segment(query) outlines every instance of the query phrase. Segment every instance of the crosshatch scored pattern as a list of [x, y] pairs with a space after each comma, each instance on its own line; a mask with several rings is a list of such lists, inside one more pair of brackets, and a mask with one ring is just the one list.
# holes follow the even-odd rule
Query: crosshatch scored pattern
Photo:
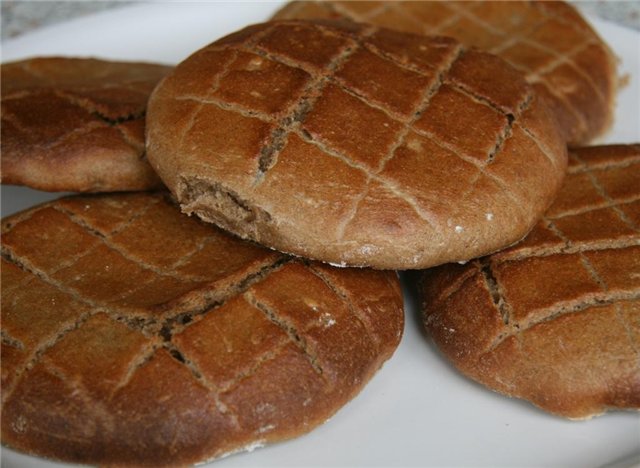
[[431, 2], [427, 1], [407, 2], [303, 2], [292, 2], [274, 15], [274, 19], [346, 18], [356, 21], [370, 23], [402, 31], [432, 35], [452, 36], [469, 46], [475, 46], [500, 56], [525, 74], [529, 83], [534, 84], [537, 91], [548, 98], [565, 131], [565, 138], [574, 144], [587, 142], [606, 129], [612, 116], [613, 98], [616, 88], [615, 58], [604, 43], [571, 6], [552, 2], [462, 2]]
[[[547, 207], [560, 184], [565, 165], [565, 149], [548, 116], [520, 75], [494, 56], [466, 50], [452, 39], [416, 36], [368, 26], [292, 21], [248, 27], [201, 50], [185, 61], [156, 89], [149, 106], [149, 159], [169, 188], [176, 193], [182, 207], [241, 235], [282, 250], [337, 263], [371, 264], [382, 268], [416, 268], [486, 253], [521, 238]], [[232, 201], [232, 208], [213, 206], [222, 198]]]
[[42, 190], [59, 191], [107, 191], [151, 189], [160, 187], [161, 183], [145, 159], [144, 126], [146, 106], [149, 95], [158, 82], [171, 68], [166, 66], [141, 63], [120, 63], [90, 59], [41, 58], [21, 61], [2, 65], [2, 183], [25, 185]]
[[399, 342], [403, 324], [402, 301], [397, 275], [388, 271], [345, 270], [297, 260], [236, 239], [211, 226], [185, 216], [160, 193], [68, 198], [35, 208], [3, 220], [2, 251], [2, 442], [19, 449], [76, 462], [196, 463], [256, 443], [287, 438], [320, 424], [357, 392], [392, 353]]
[[[465, 265], [444, 266], [426, 273], [423, 282], [425, 324], [443, 350], [465, 373], [501, 392], [530, 399], [541, 406], [576, 417], [585, 416], [571, 407], [571, 399], [586, 395], [589, 411], [599, 412], [608, 407], [639, 406], [638, 391], [640, 384], [640, 145], [583, 148], [570, 152], [569, 174], [557, 200], [524, 241], [511, 248]], [[580, 388], [563, 400], [572, 386]]]

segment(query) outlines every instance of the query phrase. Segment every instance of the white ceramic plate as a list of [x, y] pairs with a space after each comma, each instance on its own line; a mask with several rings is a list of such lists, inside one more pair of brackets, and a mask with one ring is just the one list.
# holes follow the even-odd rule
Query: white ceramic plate
[[[570, 422], [549, 415], [524, 402], [508, 399], [493, 393], [461, 376], [442, 358], [429, 340], [421, 334], [415, 298], [407, 287], [406, 296], [406, 326], [404, 338], [396, 353], [358, 397], [337, 413], [330, 421], [303, 437], [216, 461], [212, 466], [225, 467], [378, 466], [504, 466], [587, 467], [640, 465], [640, 414], [633, 412], [615, 412], [585, 422]], [[153, 2], [113, 10], [41, 30], [4, 43], [2, 49], [3, 61], [46, 55], [87, 56], [125, 60], [140, 60], [176, 63], [200, 47], [247, 24], [264, 21], [279, 7], [279, 2], [191, 3], [184, 2], [158, 3]], [[614, 127], [602, 142], [640, 143], [640, 33], [601, 21], [592, 20], [593, 24], [621, 59], [622, 73], [631, 75], [629, 82], [619, 96]], [[2, 215], [5, 216], [39, 202], [60, 196], [17, 187], [2, 187]], [[39, 468], [65, 466], [25, 456], [4, 448], [1, 456], [2, 466]]]

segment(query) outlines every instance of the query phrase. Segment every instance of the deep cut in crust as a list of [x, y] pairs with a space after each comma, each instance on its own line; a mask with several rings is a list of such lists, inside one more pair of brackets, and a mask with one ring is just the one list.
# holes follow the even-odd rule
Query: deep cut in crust
[[640, 403], [640, 145], [618, 145], [576, 149], [570, 153], [569, 174], [557, 200], [524, 241], [499, 253], [462, 265], [445, 265], [425, 272], [421, 282], [424, 325], [442, 352], [462, 373], [500, 393], [527, 400], [549, 412], [573, 419], [589, 418], [611, 409], [639, 409]]
[[150, 92], [162, 77], [171, 69], [167, 66], [143, 63], [129, 63], [80, 58], [47, 57], [2, 64], [1, 180], [3, 184], [23, 185], [46, 191], [102, 192], [152, 189], [162, 187], [161, 182], [146, 160], [144, 149], [144, 126], [146, 106]]
[[212, 226], [182, 215], [165, 194], [140, 193], [66, 198], [19, 213], [2, 221], [2, 444], [27, 453], [70, 462], [104, 466], [185, 466], [306, 433], [325, 421], [360, 390], [397, 347], [403, 328], [402, 294], [396, 273], [339, 268], [298, 260], [234, 238]]
[[183, 62], [156, 88], [149, 102], [147, 137], [148, 159], [187, 213], [193, 213], [238, 235], [279, 250], [335, 264], [391, 269], [423, 268], [450, 261], [462, 261], [497, 250], [522, 238], [541, 216], [559, 189], [566, 165], [566, 148], [546, 108], [517, 71], [495, 56], [464, 47], [451, 38], [417, 36], [354, 23], [287, 21], [250, 26], [202, 49]]
[[568, 3], [551, 1], [476, 1], [468, 2], [422, 1], [404, 2], [298, 1], [290, 2], [273, 16], [274, 20], [292, 19], [341, 18], [374, 24], [401, 31], [432, 35], [452, 36], [467, 46], [475, 46], [500, 56], [522, 72], [540, 95], [548, 101], [567, 142], [572, 145], [586, 144], [606, 131], [612, 123], [617, 85], [616, 58], [610, 49], [575, 8]]

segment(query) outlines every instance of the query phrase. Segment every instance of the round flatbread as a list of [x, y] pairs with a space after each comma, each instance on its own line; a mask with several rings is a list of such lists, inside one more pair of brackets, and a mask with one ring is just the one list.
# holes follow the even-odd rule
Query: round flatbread
[[573, 145], [584, 144], [605, 132], [611, 125], [617, 87], [616, 59], [610, 49], [575, 8], [564, 2], [530, 1], [475, 1], [469, 2], [419, 1], [407, 2], [295, 1], [288, 4], [276, 13], [272, 19], [344, 18], [355, 21], [370, 23], [401, 31], [454, 37], [467, 46], [475, 46], [500, 56], [525, 74], [527, 81], [533, 85], [540, 96], [548, 100], [566, 140]]
[[359, 391], [397, 347], [403, 328], [402, 296], [395, 272], [343, 269], [298, 260], [234, 238], [216, 228], [182, 214], [163, 194], [137, 194], [67, 198], [37, 207], [2, 220], [2, 444], [27, 453], [76, 463], [116, 466], [185, 466], [305, 433], [324, 422]]
[[640, 408], [640, 145], [580, 148], [570, 153], [569, 176], [556, 202], [525, 240], [516, 246], [465, 265], [447, 265], [426, 271], [422, 280], [424, 325], [442, 352], [462, 373], [500, 393], [527, 400], [547, 411], [573, 419], [588, 418], [610, 409]]
[[427, 37], [351, 23], [292, 21], [253, 25], [201, 49], [182, 63], [158, 86], [150, 98], [147, 123], [147, 152], [151, 164], [179, 201], [184, 212], [193, 213], [236, 234], [281, 251], [336, 264], [392, 269], [422, 268], [450, 261], [461, 261], [499, 249], [522, 238], [549, 206], [561, 183], [566, 165], [566, 147], [545, 107], [517, 71], [495, 56], [465, 48], [453, 39]]
[[1, 65], [2, 84], [1, 149], [2, 183], [26, 186], [47, 191], [105, 192], [112, 191], [143, 190], [160, 187], [162, 184], [146, 160], [144, 149], [144, 122], [148, 96], [159, 80], [169, 71], [170, 67], [155, 64], [114, 62], [92, 59], [51, 57], [37, 58]]

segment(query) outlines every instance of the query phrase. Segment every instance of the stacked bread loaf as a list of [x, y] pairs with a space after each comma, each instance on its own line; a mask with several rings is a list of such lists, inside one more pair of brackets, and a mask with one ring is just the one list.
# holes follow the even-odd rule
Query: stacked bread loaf
[[292, 2], [265, 23], [251, 25], [202, 47], [174, 67], [55, 56], [2, 64], [2, 181], [43, 190], [83, 192], [2, 218], [2, 443], [24, 452], [70, 462], [105, 465], [188, 465], [300, 435], [322, 424], [362, 389], [398, 346], [405, 326], [398, 270], [417, 270], [424, 327], [439, 349], [463, 374], [502, 394], [524, 399], [555, 415], [581, 420], [611, 409], [640, 409], [640, 145], [583, 146], [605, 131], [612, 121], [617, 78], [614, 55], [574, 8], [564, 3], [496, 2]]

